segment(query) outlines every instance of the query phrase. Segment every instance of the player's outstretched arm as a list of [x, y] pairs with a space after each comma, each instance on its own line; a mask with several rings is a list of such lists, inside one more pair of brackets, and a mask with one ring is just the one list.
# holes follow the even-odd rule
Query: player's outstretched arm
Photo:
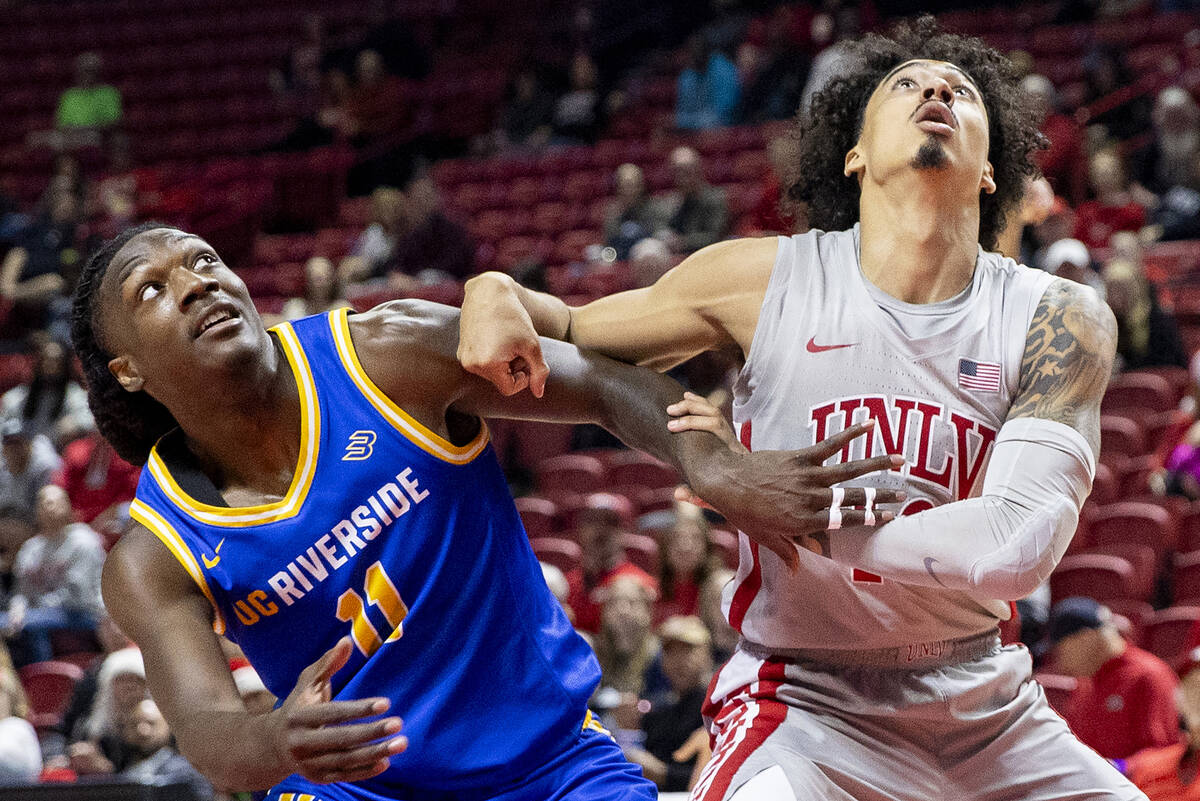
[[837, 532], [829, 534], [830, 554], [835, 560], [907, 583], [961, 589], [981, 598], [1016, 600], [1030, 593], [1047, 578], [1066, 549], [1077, 525], [1079, 512], [1090, 491], [1099, 452], [1100, 403], [1111, 373], [1115, 353], [1116, 325], [1110, 309], [1090, 288], [1060, 279], [1047, 289], [1034, 315], [1027, 337], [1018, 393], [994, 446], [980, 497], [956, 502], [896, 521], [876, 531]]
[[388, 700], [380, 698], [331, 702], [329, 678], [345, 663], [352, 647], [347, 639], [340, 642], [300, 674], [294, 689], [280, 708], [263, 715], [249, 712], [242, 703], [213, 627], [214, 610], [197, 586], [156, 536], [135, 523], [108, 555], [102, 579], [106, 607], [119, 626], [142, 649], [150, 690], [171, 727], [181, 751], [218, 789], [263, 790], [296, 773], [318, 782], [362, 780], [386, 770], [388, 757], [405, 749], [407, 742], [397, 735], [402, 724], [395, 716], [373, 720], [387, 710]]
[[[455, 415], [601, 424], [627, 444], [675, 465], [691, 487], [741, 529], [795, 567], [799, 561], [794, 538], [824, 528], [833, 494], [830, 485], [899, 465], [901, 457], [886, 455], [829, 467], [821, 464], [867, 428], [858, 425], [808, 449], [797, 451], [734, 452], [718, 435], [703, 431], [672, 433], [667, 408], [685, 397], [680, 384], [651, 370], [628, 365], [556, 340], [542, 339], [540, 344], [551, 373], [541, 400], [527, 393], [505, 397], [483, 379], [465, 372], [454, 357], [458, 342], [458, 311], [450, 307], [405, 300], [370, 311], [350, 328], [363, 366], [379, 387], [410, 414], [425, 399], [441, 399], [439, 408], [423, 413], [430, 422]], [[842, 503], [847, 524], [862, 524], [866, 513], [848, 508], [864, 504], [864, 489], [847, 490]], [[880, 490], [878, 503], [897, 501], [895, 492]]]
[[573, 309], [554, 296], [528, 290], [503, 273], [489, 272], [468, 281], [462, 311], [458, 358], [466, 370], [487, 379], [506, 395], [528, 388], [540, 398], [548, 369], [540, 348], [539, 335], [566, 341], [623, 361], [665, 370], [701, 352], [734, 343], [748, 350], [777, 253], [776, 237], [719, 242], [690, 256], [650, 287], [614, 294]]

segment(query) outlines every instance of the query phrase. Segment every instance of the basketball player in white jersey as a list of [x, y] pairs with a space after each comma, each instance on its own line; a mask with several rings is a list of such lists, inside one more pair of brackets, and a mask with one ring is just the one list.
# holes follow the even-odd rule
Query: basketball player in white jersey
[[[827, 531], [815, 537], [742, 537], [739, 570], [725, 592], [725, 613], [742, 638], [738, 650], [713, 680], [705, 712], [716, 749], [693, 791], [693, 799], [882, 799], [964, 801], [1145, 798], [1104, 760], [1078, 742], [1047, 704], [1024, 647], [1001, 647], [996, 628], [1018, 600], [1045, 580], [1067, 547], [1092, 481], [1099, 445], [1099, 405], [1114, 359], [1115, 325], [1110, 311], [1089, 288], [1026, 268], [992, 252], [1007, 213], [1015, 208], [1041, 138], [1023, 110], [1006, 60], [977, 40], [943, 34], [928, 17], [887, 37], [867, 36], [857, 49], [858, 69], [824, 89], [799, 125], [793, 199], [807, 203], [815, 230], [801, 236], [731, 241], [700, 250], [652, 286], [573, 308], [491, 273], [470, 282], [462, 316], [461, 361], [505, 391], [541, 390], [546, 374], [534, 331], [662, 370], [705, 350], [735, 342], [747, 357], [735, 391], [734, 419], [742, 443], [754, 450], [796, 448], [867, 420], [874, 426], [840, 453], [842, 460], [899, 451], [905, 465], [841, 485], [907, 491], [896, 520], [876, 529], [842, 527], [835, 500]], [[676, 429], [700, 426], [683, 403]]]

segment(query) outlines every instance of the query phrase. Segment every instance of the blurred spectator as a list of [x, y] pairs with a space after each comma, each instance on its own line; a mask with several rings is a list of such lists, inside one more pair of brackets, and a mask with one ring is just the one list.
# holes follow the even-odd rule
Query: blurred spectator
[[303, 297], [288, 298], [280, 314], [284, 320], [293, 320], [343, 307], [350, 306], [345, 297], [341, 277], [328, 258], [321, 256], [314, 256], [305, 263], [305, 293]]
[[599, 78], [596, 66], [586, 53], [580, 52], [575, 54], [570, 63], [568, 90], [555, 101], [551, 123], [554, 142], [558, 144], [590, 144], [596, 141], [602, 122], [601, 97], [598, 87]]
[[73, 277], [77, 272], [81, 256], [77, 239], [80, 219], [79, 201], [73, 192], [59, 191], [49, 199], [48, 210], [22, 230], [0, 266], [0, 296], [9, 306], [8, 319], [4, 326], [9, 339], [20, 338], [30, 331], [51, 327], [67, 332], [65, 321], [70, 311], [65, 295], [73, 284]]
[[13, 567], [20, 548], [34, 533], [31, 516], [23, 510], [9, 504], [0, 507], [0, 604], [5, 604], [12, 591], [13, 581]]
[[621, 546], [621, 517], [615, 509], [599, 506], [582, 509], [577, 516], [575, 538], [582, 547], [582, 566], [569, 572], [566, 577], [570, 588], [568, 602], [576, 616], [575, 626], [586, 632], [594, 633], [600, 630], [601, 606], [596, 597], [597, 590], [607, 586], [619, 576], [632, 576], [645, 583], [653, 583], [655, 579], [627, 560]]
[[152, 699], [147, 698], [139, 702], [121, 725], [122, 744], [130, 759], [130, 764], [118, 774], [123, 778], [136, 783], [155, 786], [186, 784], [198, 801], [211, 801], [214, 789], [193, 766], [175, 749], [168, 725], [158, 707]]
[[1024, 78], [1020, 84], [1041, 131], [1048, 141], [1049, 149], [1035, 153], [1036, 161], [1043, 174], [1049, 181], [1056, 194], [1063, 196], [1073, 205], [1078, 205], [1086, 199], [1087, 183], [1086, 160], [1082, 130], [1074, 119], [1060, 110], [1057, 92], [1049, 79], [1039, 74], [1032, 74]]
[[122, 104], [120, 92], [113, 86], [98, 82], [103, 63], [98, 53], [88, 52], [78, 56], [75, 63], [75, 83], [60, 95], [56, 115], [56, 127], [68, 136], [68, 146], [90, 142], [86, 134], [98, 134], [111, 129], [122, 120]]
[[1116, 318], [1118, 332], [1117, 353], [1121, 370], [1165, 365], [1188, 367], [1188, 358], [1174, 317], [1159, 305], [1156, 290], [1137, 263], [1123, 258], [1113, 258], [1103, 269], [1106, 299]]
[[661, 554], [659, 582], [659, 597], [655, 607], [655, 618], [659, 623], [670, 617], [696, 615], [699, 610], [699, 594], [709, 576], [720, 567], [720, 560], [714, 553], [710, 538], [710, 527], [700, 508], [691, 504], [677, 503], [674, 526], [667, 531], [659, 544]]
[[1145, 207], [1139, 203], [1131, 192], [1122, 159], [1115, 149], [1105, 149], [1093, 155], [1089, 164], [1089, 178], [1096, 198], [1078, 205], [1074, 238], [1081, 240], [1090, 248], [1099, 248], [1107, 246], [1113, 233], [1120, 231], [1138, 232], [1146, 223]]
[[1081, 741], [1107, 759], [1125, 759], [1143, 748], [1167, 746], [1176, 742], [1178, 733], [1174, 696], [1178, 681], [1173, 670], [1159, 658], [1125, 641], [1113, 624], [1111, 612], [1094, 599], [1071, 596], [1053, 607], [1049, 627], [1049, 639], [1054, 649], [1055, 664], [1062, 673], [1080, 678], [1080, 683], [1069, 699], [1063, 716]]
[[636, 243], [629, 252], [628, 261], [635, 285], [639, 287], [647, 287], [653, 284], [674, 266], [676, 260], [665, 243], [658, 238], [648, 237]]
[[635, 164], [625, 163], [616, 168], [613, 181], [615, 196], [606, 214], [604, 222], [604, 244], [615, 248], [617, 260], [627, 260], [634, 244], [656, 233], [665, 225], [662, 207], [650, 195], [646, 186], [642, 169]]
[[76, 740], [69, 748], [71, 768], [81, 775], [110, 774], [123, 770], [132, 762], [132, 756], [121, 736], [122, 728], [143, 700], [149, 697], [142, 654], [135, 646], [113, 652], [106, 657], [98, 673], [96, 694], [92, 710], [82, 726], [83, 739]]
[[791, 17], [795, 12], [788, 5], [780, 5], [771, 13], [771, 17], [763, 28], [764, 42], [760, 48], [746, 43], [739, 51], [738, 65], [743, 89], [738, 117], [742, 123], [759, 123], [767, 121], [788, 119], [798, 111], [808, 69], [808, 60], [803, 50], [797, 47], [791, 38]]
[[1140, 184], [1156, 194], [1162, 194], [1172, 187], [1193, 184], [1195, 161], [1200, 154], [1200, 109], [1187, 91], [1177, 86], [1164, 88], [1157, 96], [1153, 111], [1154, 139], [1132, 159], [1136, 179]]
[[85, 668], [84, 676], [75, 685], [65, 708], [59, 733], [65, 742], [72, 743], [87, 738], [87, 723], [92, 714], [98, 693], [100, 673], [107, 656], [122, 650], [133, 647], [133, 644], [110, 617], [105, 613], [97, 628], [96, 635], [101, 647], [101, 651], [91, 665]]
[[431, 284], [449, 280], [464, 280], [475, 273], [475, 246], [465, 228], [444, 215], [437, 186], [432, 177], [422, 171], [415, 171], [403, 187], [399, 235], [390, 255], [385, 259], [382, 268], [392, 286], [402, 290], [412, 285], [414, 279], [421, 284]]
[[384, 265], [391, 256], [406, 224], [405, 194], [399, 189], [385, 186], [377, 188], [371, 193], [370, 208], [370, 222], [357, 239], [349, 255], [344, 258], [337, 269], [341, 281], [348, 284], [382, 274]]
[[42, 756], [37, 733], [28, 719], [29, 707], [21, 682], [6, 648], [0, 642], [0, 784], [36, 781], [42, 769]]
[[736, 67], [728, 57], [710, 44], [702, 34], [693, 34], [688, 41], [688, 63], [677, 80], [675, 122], [676, 127], [683, 130], [703, 130], [732, 124], [740, 99], [740, 84]]
[[1051, 274], [1089, 286], [1098, 291], [1102, 298], [1106, 294], [1102, 278], [1094, 268], [1087, 245], [1076, 239], [1067, 238], [1058, 240], [1045, 249], [1041, 257], [1040, 268]]
[[724, 588], [734, 577], [735, 573], [724, 566], [710, 573], [700, 591], [699, 604], [699, 616], [709, 631], [712, 641], [713, 659], [716, 664], [723, 664], [732, 656], [739, 639], [739, 634], [728, 622], [722, 608], [722, 596]]
[[430, 58], [427, 48], [414, 34], [414, 19], [404, 18], [394, 13], [395, 4], [385, 0], [372, 0], [367, 5], [367, 21], [369, 28], [357, 45], [359, 51], [373, 51], [379, 54], [388, 73], [402, 78], [419, 79], [427, 76], [430, 68]]
[[33, 375], [29, 382], [17, 386], [0, 396], [0, 420], [21, 420], [28, 431], [45, 437], [60, 447], [86, 433], [95, 426], [87, 402], [86, 391], [70, 376], [70, 364], [66, 347], [59, 341], [46, 337], [36, 337], [33, 344]]
[[570, 587], [564, 573], [555, 565], [539, 562], [545, 580], [552, 594], [562, 607], [570, 622], [574, 625], [575, 619], [574, 611], [569, 604]]
[[675, 754], [695, 732], [704, 727], [701, 710], [713, 669], [710, 635], [700, 619], [693, 616], [676, 616], [667, 619], [659, 629], [662, 652], [662, 666], [670, 691], [645, 714], [642, 720], [642, 729], [645, 733], [644, 746], [627, 748], [625, 752], [629, 760], [642, 767], [644, 775], [665, 792], [685, 792], [693, 772], [695, 757], [678, 761]]
[[55, 482], [65, 489], [78, 519], [90, 525], [110, 543], [118, 536], [127, 520], [127, 506], [134, 496], [140, 473], [139, 469], [121, 459], [94, 426], [86, 435], [68, 444], [63, 453], [61, 470]]
[[68, 497], [62, 487], [47, 485], [37, 495], [36, 533], [19, 549], [14, 566], [14, 592], [6, 613], [0, 616], [0, 630], [17, 645], [20, 664], [50, 660], [53, 656], [50, 635], [58, 630], [95, 632], [103, 613], [100, 584], [104, 553], [98, 536], [87, 524], [75, 522]]
[[846, 4], [835, 8], [835, 12], [823, 11], [814, 16], [811, 25], [811, 38], [813, 43], [821, 48], [812, 61], [807, 80], [802, 91], [801, 102], [801, 112], [806, 114], [811, 105], [813, 95], [822, 89], [834, 78], [849, 73], [849, 44], [859, 38], [862, 28], [861, 10], [858, 4]]
[[248, 710], [257, 714], [265, 714], [273, 709], [276, 699], [270, 692], [255, 669], [247, 664], [233, 669], [232, 675], [240, 697]]
[[11, 508], [23, 519], [33, 522], [38, 493], [50, 482], [61, 466], [61, 459], [45, 437], [36, 437], [22, 419], [9, 419], [0, 423], [2, 465], [0, 469], [0, 508]]
[[658, 672], [659, 641], [653, 632], [651, 608], [656, 594], [653, 581], [644, 575], [624, 575], [615, 577], [605, 585], [602, 592], [603, 602], [600, 630], [595, 639], [594, 647], [602, 671], [601, 686], [613, 688], [621, 692], [644, 698], [661, 688], [663, 682], [648, 675]]
[[555, 100], [542, 84], [538, 71], [532, 67], [525, 67], [514, 76], [506, 91], [505, 104], [501, 111], [497, 128], [493, 136], [497, 147], [503, 149], [508, 147], [537, 149], [545, 145], [549, 140], [554, 113]]
[[1197, 780], [1200, 769], [1200, 672], [1196, 669], [1200, 664], [1200, 649], [1191, 653], [1188, 664], [1180, 671], [1180, 683], [1176, 696], [1176, 704], [1183, 729], [1179, 742], [1164, 747], [1143, 749], [1128, 759], [1124, 767], [1125, 774], [1145, 793], [1149, 801], [1192, 801], [1200, 797], [1200, 784]]
[[705, 179], [700, 154], [691, 147], [681, 146], [671, 152], [670, 163], [675, 189], [666, 200], [667, 227], [673, 235], [671, 245], [675, 253], [691, 253], [722, 239], [729, 230], [729, 210], [724, 190], [710, 185]]
[[386, 72], [383, 60], [379, 53], [373, 50], [363, 50], [356, 57], [354, 71], [354, 82], [345, 101], [342, 129], [356, 146], [361, 146], [383, 142], [386, 138], [399, 132], [404, 125], [407, 111], [401, 81]]
[[[1138, 78], [1127, 64], [1120, 50], [1110, 45], [1097, 45], [1084, 59], [1084, 90], [1083, 105], [1090, 106], [1104, 100], [1114, 100], [1113, 95], [1120, 90], [1133, 88]], [[1090, 116], [1087, 124], [1103, 126], [1111, 138], [1120, 141], [1128, 140], [1145, 132], [1150, 126], [1150, 101], [1148, 97], [1131, 92], [1129, 98], [1110, 107]]]
[[748, 224], [744, 221], [740, 228], [740, 234], [752, 236], [771, 234], [791, 235], [797, 231], [797, 219], [794, 210], [783, 206], [783, 187], [782, 176], [789, 173], [792, 151], [788, 138], [781, 136], [772, 139], [768, 145], [769, 165], [761, 183], [761, 193], [758, 201], [750, 213]]

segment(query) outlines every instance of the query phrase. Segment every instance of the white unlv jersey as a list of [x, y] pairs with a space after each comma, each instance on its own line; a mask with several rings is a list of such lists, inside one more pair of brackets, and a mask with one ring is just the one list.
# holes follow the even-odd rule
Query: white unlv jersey
[[[886, 453], [903, 453], [907, 463], [898, 470], [873, 474], [842, 485], [905, 489], [904, 514], [978, 494], [991, 448], [1016, 392], [1027, 333], [1034, 311], [1053, 277], [980, 249], [971, 285], [957, 297], [936, 304], [912, 305], [893, 299], [865, 280], [858, 263], [858, 225], [846, 232], [818, 232], [779, 239], [778, 253], [747, 361], [735, 387], [734, 419], [743, 441], [754, 450], [803, 448], [872, 417], [877, 427], [828, 463]], [[964, 637], [982, 633], [1010, 615], [1007, 602], [980, 603], [961, 592], [906, 585], [846, 567], [802, 549], [800, 573], [793, 575], [775, 554], [740, 535], [739, 570], [723, 596], [729, 622], [750, 642], [779, 652], [795, 649], [869, 649]]]

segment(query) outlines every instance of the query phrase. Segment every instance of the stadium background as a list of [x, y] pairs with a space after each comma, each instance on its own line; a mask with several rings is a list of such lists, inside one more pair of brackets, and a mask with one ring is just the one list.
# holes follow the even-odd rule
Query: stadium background
[[[1124, 636], [1181, 670], [1200, 639], [1200, 489], [1191, 472], [1200, 377], [1191, 357], [1200, 349], [1200, 161], [1200, 11], [1186, 1], [1084, 0], [980, 8], [964, 4], [697, 2], [430, 0], [358, 3], [119, 0], [7, 1], [0, 35], [0, 391], [40, 386], [39, 353], [63, 332], [65, 298], [88, 250], [132, 221], [159, 219], [205, 236], [246, 282], [265, 316], [320, 310], [336, 299], [362, 310], [394, 296], [460, 303], [464, 278], [497, 269], [576, 303], [646, 283], [702, 243], [727, 236], [803, 231], [803, 221], [776, 208], [791, 116], [818, 66], [835, 72], [837, 41], [918, 11], [934, 10], [949, 31], [979, 36], [1010, 56], [1030, 88], [1054, 88], [1045, 127], [1053, 142], [1044, 165], [1055, 197], [1033, 212], [1019, 242], [1023, 260], [1141, 300], [1121, 308], [1123, 365], [1104, 400], [1102, 463], [1077, 536], [1039, 602], [1025, 605], [1024, 638], [1038, 648], [1047, 602], [1080, 594], [1109, 605]], [[673, 613], [699, 614], [704, 583], [736, 565], [736, 538], [717, 519], [702, 522], [708, 558], [688, 594], [662, 593], [680, 517], [673, 511], [673, 472], [589, 429], [501, 422], [493, 432], [538, 558], [563, 572], [563, 596], [596, 632], [604, 606], [580, 575], [599, 526], [618, 538], [622, 563], [636, 566], [651, 617], [638, 635], [653, 652], [656, 626]], [[52, 638], [53, 660], [20, 667], [19, 674], [47, 757], [43, 777], [59, 785], [28, 790], [32, 797], [76, 797], [62, 716], [73, 687], [102, 660], [101, 638], [61, 632]], [[70, 489], [70, 470], [94, 468], [100, 447], [84, 423], [45, 432], [63, 460], [54, 479]], [[736, 360], [722, 353], [682, 367], [678, 377], [720, 403]], [[725, 216], [682, 219], [681, 164], [697, 164]], [[7, 604], [17, 548], [39, 525], [9, 526], [6, 508], [0, 549]], [[1192, 144], [1192, 173], [1172, 177], [1159, 167], [1169, 137]], [[618, 167], [637, 165], [648, 196], [618, 204]], [[92, 94], [64, 112], [65, 91], [113, 86], [121, 103], [115, 116]], [[1040, 674], [1053, 702], [1065, 708], [1078, 680], [1055, 674], [1050, 660]], [[76, 510], [110, 547], [120, 529], [105, 509]], [[340, 297], [305, 297], [310, 274], [341, 274]], [[117, 505], [130, 484], [113, 469], [103, 478]], [[108, 798], [140, 798], [150, 791], [107, 788]], [[642, 202], [654, 224], [628, 229]], [[444, 245], [456, 258], [426, 269]], [[19, 421], [24, 407], [14, 401], [2, 413]]]

